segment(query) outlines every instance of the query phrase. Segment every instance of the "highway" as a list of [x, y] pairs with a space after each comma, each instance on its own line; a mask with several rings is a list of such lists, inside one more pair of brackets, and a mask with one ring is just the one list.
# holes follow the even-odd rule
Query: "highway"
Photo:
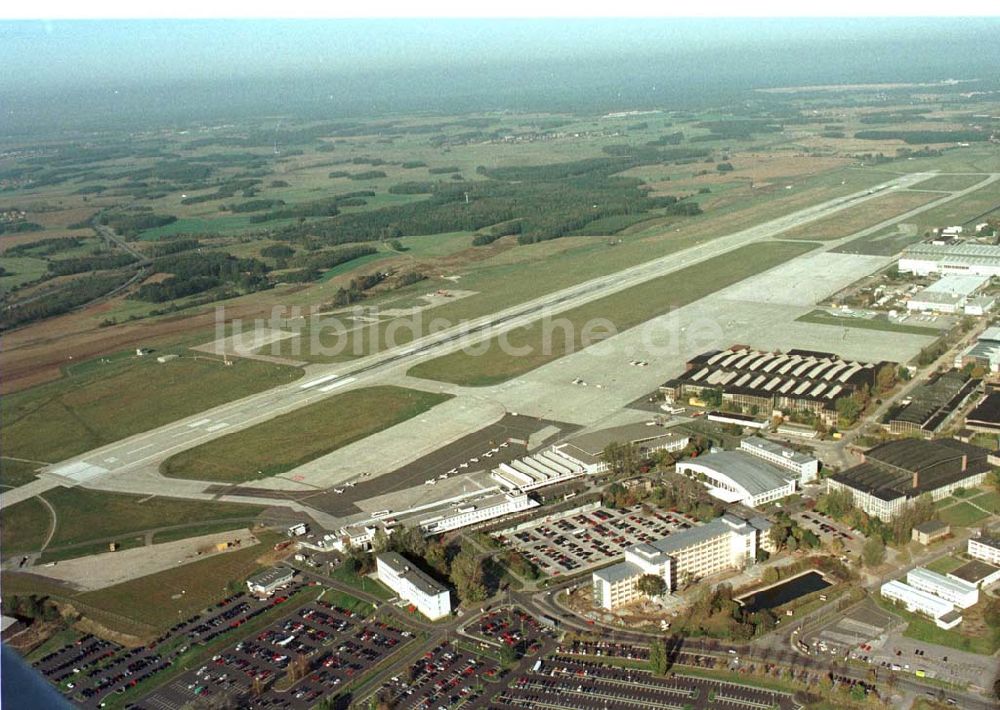
[[[913, 173], [885, 182], [882, 189], [869, 189], [825, 202], [747, 229], [698, 244], [687, 249], [563, 289], [478, 319], [418, 338], [407, 345], [366, 356], [350, 362], [314, 368], [308, 378], [216, 407], [207, 411], [90, 451], [84, 455], [46, 467], [42, 480], [4, 493], [4, 505], [11, 505], [54, 486], [92, 483], [106, 476], [140, 472], [142, 476], [156, 475], [159, 463], [171, 455], [223, 435], [244, 429], [350, 388], [369, 385], [382, 376], [407, 369], [418, 362], [476, 344], [507, 331], [649, 281], [753, 243], [773, 237], [782, 232], [831, 215], [883, 195], [892, 187], [905, 188], [931, 176], [924, 173]], [[1000, 178], [992, 174], [979, 183], [886, 221], [895, 222], [962, 196]], [[194, 491], [190, 482], [178, 482], [178, 496]]]

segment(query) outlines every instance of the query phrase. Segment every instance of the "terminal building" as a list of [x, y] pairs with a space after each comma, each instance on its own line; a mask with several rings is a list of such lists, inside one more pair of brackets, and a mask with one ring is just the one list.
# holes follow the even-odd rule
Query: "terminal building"
[[973, 275], [990, 277], [1000, 275], [1000, 246], [974, 243], [962, 243], [938, 245], [927, 243], [919, 243], [906, 248], [901, 255], [898, 266], [900, 273], [911, 273], [922, 276], [932, 274], [956, 274]]
[[903, 439], [883, 443], [865, 452], [861, 464], [835, 474], [827, 479], [827, 491], [844, 490], [851, 493], [854, 505], [869, 515], [888, 521], [900, 512], [917, 497], [926, 494], [937, 500], [949, 495], [956, 489], [973, 487], [982, 484], [990, 467], [985, 450], [953, 439], [924, 440], [920, 439]]
[[922, 567], [911, 569], [907, 574], [906, 583], [910, 586], [921, 591], [929, 593], [963, 609], [971, 607], [979, 602], [979, 591], [976, 585], [967, 582], [942, 575]]
[[960, 624], [962, 620], [961, 614], [956, 611], [953, 604], [929, 593], [920, 590], [898, 580], [891, 580], [881, 585], [881, 594], [884, 598], [902, 603], [908, 611], [922, 614], [930, 617], [939, 628], [950, 629]]
[[642, 595], [638, 588], [638, 580], [645, 575], [655, 575], [663, 579], [667, 590], [671, 593], [687, 583], [727, 570], [740, 570], [756, 562], [758, 548], [769, 544], [770, 522], [762, 518], [744, 519], [728, 513], [704, 525], [683, 530], [660, 540], [649, 543], [642, 543], [626, 548], [624, 562], [597, 571], [592, 574], [593, 605], [607, 609], [615, 609], [639, 599]]
[[874, 392], [876, 376], [880, 368], [888, 363], [867, 363], [843, 359], [835, 354], [794, 349], [786, 353], [760, 351], [736, 344], [725, 351], [707, 351], [686, 362], [686, 372], [660, 386], [660, 390], [669, 402], [700, 400], [706, 391], [715, 391], [721, 394], [722, 402], [737, 410], [753, 414], [759, 412], [769, 416], [774, 413], [810, 412], [829, 425], [835, 425], [837, 420], [835, 405], [837, 399], [848, 396], [864, 386]]
[[451, 612], [450, 592], [419, 569], [413, 567], [405, 558], [394, 552], [386, 552], [376, 556], [376, 566], [378, 579], [430, 620], [435, 620], [448, 616]]
[[682, 450], [689, 444], [689, 437], [649, 422], [642, 422], [627, 425], [602, 429], [577, 435], [544, 451], [507, 463], [502, 463], [491, 472], [491, 477], [506, 489], [525, 491], [565, 482], [586, 475], [599, 474], [609, 470], [603, 455], [605, 448], [612, 443], [632, 446], [639, 455], [647, 455], [652, 452], [661, 450], [673, 452]]
[[525, 511], [539, 506], [538, 502], [521, 491], [506, 491], [493, 493], [474, 499], [468, 499], [452, 504], [430, 516], [419, 520], [418, 525], [425, 535], [433, 535], [488, 521], [500, 517]]
[[971, 557], [988, 563], [994, 565], [1000, 565], [1000, 537], [988, 535], [978, 536], [980, 537], [969, 538], [967, 545], [967, 552]]

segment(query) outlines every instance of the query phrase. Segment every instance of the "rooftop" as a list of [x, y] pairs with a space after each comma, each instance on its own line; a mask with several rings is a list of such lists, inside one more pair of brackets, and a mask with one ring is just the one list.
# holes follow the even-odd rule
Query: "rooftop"
[[968, 582], [957, 580], [921, 567], [910, 570], [907, 574], [907, 579], [908, 583], [913, 584], [913, 580], [918, 580], [958, 594], [967, 594], [976, 590], [976, 586]]
[[629, 578], [638, 573], [639, 568], [631, 563], [623, 562], [598, 570], [593, 573], [594, 577], [605, 581], [612, 584]]
[[967, 423], [979, 423], [989, 425], [1000, 425], [1000, 392], [992, 392], [984, 397], [980, 402], [968, 415], [966, 419]]
[[[724, 516], [713, 520], [703, 525], [682, 530], [660, 540], [650, 543], [650, 545], [665, 554], [670, 555], [691, 546], [699, 544], [720, 536], [728, 534], [736, 530], [742, 533], [750, 532], [751, 526], [745, 521], [735, 516], [729, 516], [729, 523]], [[737, 526], [736, 521], [742, 524], [743, 531]]]
[[756, 448], [782, 457], [792, 462], [799, 464], [805, 464], [814, 461], [814, 457], [808, 455], [761, 437], [748, 437], [742, 441], [741, 446]]
[[407, 560], [396, 552], [386, 552], [378, 555], [376, 559], [381, 561], [392, 569], [396, 575], [409, 581], [416, 588], [424, 594], [430, 596], [435, 596], [448, 591], [445, 587], [434, 580], [421, 570], [415, 567]]
[[993, 549], [1000, 550], [1000, 536], [984, 535], [970, 539]]
[[687, 437], [667, 428], [642, 422], [601, 429], [580, 434], [567, 440], [563, 443], [584, 453], [593, 456], [600, 456], [609, 444], [614, 443], [649, 444], [655, 446], [662, 446], [666, 443], [680, 440]]
[[294, 571], [290, 568], [282, 566], [278, 566], [270, 568], [250, 577], [247, 581], [252, 585], [265, 587], [290, 577], [294, 575]]
[[973, 560], [963, 565], [949, 573], [949, 576], [960, 579], [971, 584], [977, 584], [988, 577], [996, 573], [1000, 568], [979, 560]]
[[922, 523], [915, 525], [914, 529], [923, 534], [934, 534], [938, 532], [950, 529], [950, 525], [940, 520], [929, 520]]
[[790, 473], [748, 453], [741, 451], [720, 451], [699, 456], [694, 459], [687, 459], [685, 463], [701, 465], [728, 477], [735, 483], [745, 489], [753, 497], [786, 485], [793, 477]]

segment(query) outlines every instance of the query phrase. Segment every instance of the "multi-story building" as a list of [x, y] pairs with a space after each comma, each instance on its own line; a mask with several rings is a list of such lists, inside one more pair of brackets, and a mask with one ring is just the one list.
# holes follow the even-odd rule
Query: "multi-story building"
[[419, 521], [419, 527], [427, 535], [437, 534], [517, 513], [539, 506], [538, 502], [522, 492], [516, 491], [503, 492], [477, 499], [459, 502], [444, 510]]
[[412, 566], [405, 558], [394, 552], [387, 552], [376, 555], [376, 566], [378, 579], [428, 618], [435, 620], [451, 614], [450, 592], [422, 571]]
[[971, 607], [979, 602], [979, 591], [976, 585], [957, 579], [951, 578], [921, 567], [908, 571], [906, 579], [907, 584], [914, 588], [934, 595], [949, 602], [962, 609]]
[[937, 540], [947, 537], [950, 533], [950, 525], [938, 520], [930, 520], [913, 526], [911, 533], [911, 539], [925, 546], [930, 544]]
[[743, 439], [740, 445], [740, 450], [796, 474], [797, 482], [801, 484], [808, 484], [818, 479], [819, 462], [816, 458], [761, 437], [754, 436]]
[[967, 545], [967, 553], [974, 558], [988, 563], [994, 565], [1000, 565], [1000, 536], [983, 535], [978, 537], [970, 538]]
[[726, 350], [702, 353], [688, 362], [684, 373], [662, 385], [660, 389], [667, 400], [672, 402], [704, 397], [707, 390], [720, 393], [723, 404], [744, 412], [774, 414], [810, 413], [829, 425], [837, 423], [836, 400], [851, 395], [860, 388], [874, 390], [878, 371], [887, 363], [868, 363], [846, 360], [830, 353], [793, 349], [787, 353], [758, 351], [741, 345], [735, 345]]
[[931, 618], [939, 628], [950, 629], [960, 624], [962, 620], [961, 614], [955, 609], [953, 604], [929, 593], [917, 589], [905, 583], [895, 580], [891, 580], [881, 585], [881, 594], [884, 598], [902, 603], [908, 611], [923, 614]]
[[738, 570], [755, 563], [758, 546], [762, 546], [770, 525], [767, 521], [759, 518], [746, 520], [731, 514], [726, 514], [704, 525], [683, 530], [655, 542], [638, 544], [626, 549], [624, 562], [594, 572], [592, 576], [594, 605], [612, 610], [639, 599], [638, 580], [645, 575], [654, 575], [662, 578], [669, 593], [684, 585], [726, 570]]
[[981, 484], [990, 468], [987, 458], [988, 454], [984, 449], [952, 439], [923, 440], [919, 439], [904, 439], [880, 444], [865, 453], [861, 464], [827, 478], [827, 491], [843, 490], [851, 493], [854, 505], [866, 513], [884, 520], [891, 520], [916, 498], [925, 494], [936, 500], [951, 494], [955, 489], [973, 487]]

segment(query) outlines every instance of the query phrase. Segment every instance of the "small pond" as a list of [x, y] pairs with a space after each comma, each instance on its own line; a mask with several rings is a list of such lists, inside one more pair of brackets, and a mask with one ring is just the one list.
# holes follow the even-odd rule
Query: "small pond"
[[809, 571], [768, 588], [750, 594], [739, 599], [746, 611], [753, 612], [778, 607], [802, 596], [827, 588], [832, 585], [821, 574], [815, 571]]

